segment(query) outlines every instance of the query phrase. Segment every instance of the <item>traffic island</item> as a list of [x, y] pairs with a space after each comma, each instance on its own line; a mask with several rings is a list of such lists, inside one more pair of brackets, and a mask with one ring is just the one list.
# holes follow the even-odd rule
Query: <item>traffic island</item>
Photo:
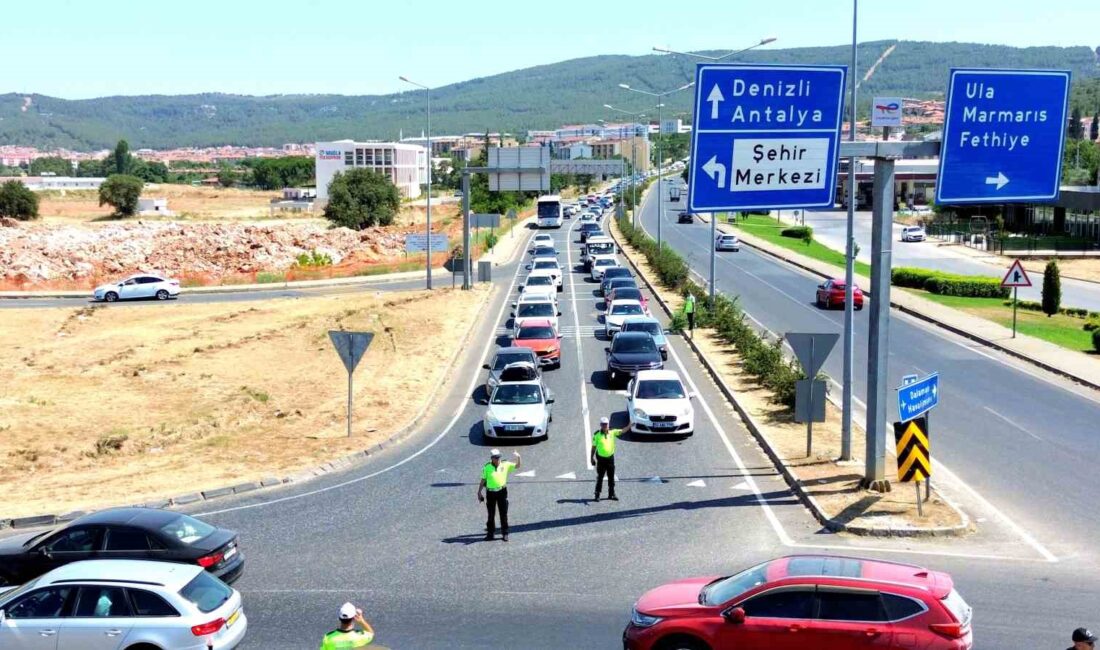
[[[744, 371], [741, 357], [735, 347], [719, 339], [712, 329], [697, 329], [693, 337], [684, 338], [793, 491], [825, 528], [832, 531], [875, 536], [920, 536], [963, 535], [973, 530], [970, 520], [962, 510], [934, 489], [926, 502], [923, 484], [919, 513], [915, 489], [908, 484], [895, 484], [889, 492], [868, 491], [860, 487], [862, 462], [837, 462], [840, 455], [840, 411], [832, 402], [826, 404], [826, 422], [814, 424], [813, 448], [810, 457], [806, 455], [806, 425], [794, 422], [792, 411], [774, 401], [774, 395], [757, 379]], [[682, 299], [678, 292], [660, 285], [657, 275], [645, 256], [627, 242], [614, 219], [609, 228], [630, 263], [670, 318], [681, 309]], [[863, 431], [856, 430], [852, 444], [854, 449], [863, 449]], [[895, 462], [892, 454], [887, 461], [888, 468]]]

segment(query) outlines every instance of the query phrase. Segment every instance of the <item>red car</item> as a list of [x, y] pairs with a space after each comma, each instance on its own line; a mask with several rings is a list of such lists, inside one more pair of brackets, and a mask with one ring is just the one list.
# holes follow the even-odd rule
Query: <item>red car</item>
[[518, 328], [513, 342], [513, 346], [529, 348], [534, 351], [541, 367], [548, 366], [560, 367], [561, 357], [560, 336], [549, 319], [528, 319]]
[[676, 581], [649, 591], [638, 600], [623, 635], [624, 650], [804, 650], [846, 650], [857, 648], [944, 650], [968, 650], [972, 647], [971, 608], [955, 590], [950, 575], [911, 565], [875, 560], [830, 556], [790, 556], [769, 561], [728, 577], [705, 577]]
[[[835, 307], [843, 307], [845, 302], [845, 293], [846, 283], [844, 279], [830, 279], [818, 286], [816, 294], [816, 303], [818, 307], [827, 309]], [[863, 308], [864, 298], [862, 290], [855, 284], [852, 288], [853, 294], [853, 305], [855, 310], [860, 310]]]

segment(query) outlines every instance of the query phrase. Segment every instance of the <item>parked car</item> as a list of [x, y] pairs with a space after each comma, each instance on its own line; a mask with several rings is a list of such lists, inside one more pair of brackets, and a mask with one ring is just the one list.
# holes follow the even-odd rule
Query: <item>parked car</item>
[[[816, 304], [819, 308], [830, 309], [836, 307], [843, 307], [845, 303], [846, 285], [845, 280], [833, 278], [819, 285], [816, 292]], [[854, 310], [859, 310], [863, 309], [864, 298], [862, 290], [856, 285], [852, 285], [852, 297]]]
[[901, 236], [901, 242], [916, 242], [925, 241], [926, 235], [924, 228], [920, 226], [907, 226], [902, 229]]
[[609, 347], [605, 349], [607, 360], [607, 366], [606, 371], [609, 384], [613, 385], [634, 376], [638, 371], [663, 368], [663, 360], [652, 337], [644, 332], [620, 332], [614, 336]]
[[605, 270], [620, 266], [616, 257], [616, 255], [607, 255], [593, 256], [590, 266], [590, 276], [593, 281], [600, 281]]
[[550, 301], [541, 302], [527, 302], [520, 304], [512, 311], [513, 323], [513, 336], [518, 335], [520, 328], [529, 321], [537, 321], [548, 320], [555, 331], [559, 331], [558, 317], [562, 314], [558, 310], [557, 305]]
[[514, 333], [512, 346], [529, 348], [534, 351], [541, 367], [553, 366], [560, 367], [561, 361], [560, 335], [547, 319], [528, 321]]
[[507, 380], [497, 385], [490, 397], [488, 407], [483, 419], [483, 435], [488, 438], [547, 438], [551, 416], [550, 406], [554, 401], [554, 395], [544, 385], [534, 365], [527, 362], [509, 365], [502, 374]]
[[236, 531], [218, 528], [186, 514], [154, 508], [126, 507], [107, 509], [85, 515], [61, 526], [41, 532], [20, 534], [0, 539], [0, 582], [19, 584], [71, 562], [92, 559], [129, 559], [160, 560], [193, 563], [230, 584], [243, 572], [244, 560]]
[[694, 224], [694, 216], [690, 213], [686, 211], [680, 211], [678, 214], [678, 223], [683, 224]]
[[605, 337], [609, 339], [620, 330], [622, 322], [628, 317], [645, 315], [645, 311], [639, 300], [625, 299], [612, 300], [607, 303], [607, 307], [604, 316], [604, 329]]
[[625, 318], [620, 328], [620, 333], [629, 332], [646, 332], [652, 336], [661, 354], [662, 360], [667, 360], [668, 356], [668, 340], [665, 331], [658, 320], [651, 316], [639, 316]]
[[204, 650], [208, 648], [227, 650], [237, 647], [246, 635], [248, 623], [239, 593], [195, 564], [133, 560], [101, 559], [73, 562], [52, 570], [0, 595], [0, 648], [7, 650], [40, 650], [44, 648], [83, 650]]
[[150, 299], [165, 300], [178, 297], [180, 290], [179, 281], [161, 276], [148, 274], [136, 274], [116, 283], [109, 283], [98, 286], [94, 289], [93, 298], [97, 301], [113, 302], [121, 300], [140, 299]]
[[739, 240], [735, 234], [721, 234], [716, 237], [715, 244], [715, 251], [731, 251], [735, 252], [739, 251]]
[[508, 346], [498, 349], [494, 355], [492, 361], [483, 365], [484, 369], [488, 371], [485, 384], [486, 397], [491, 395], [492, 391], [501, 381], [501, 372], [512, 363], [528, 362], [538, 367], [538, 359], [532, 348]]
[[623, 636], [623, 650], [754, 648], [811, 648], [825, 650], [857, 648], [920, 648], [930, 650], [968, 650], [974, 645], [971, 627], [972, 609], [955, 589], [951, 575], [917, 566], [877, 560], [831, 556], [791, 556], [768, 561], [730, 576], [709, 576], [675, 581], [648, 591], [635, 604]]
[[689, 393], [675, 370], [645, 370], [638, 372], [627, 388], [627, 409], [630, 419], [631, 433], [675, 434], [689, 436], [694, 433], [694, 410], [691, 401], [696, 395]]
[[[649, 315], [648, 300], [644, 294], [635, 286], [622, 286], [610, 290], [604, 300], [607, 305], [620, 300], [635, 300], [639, 302], [645, 315]], [[612, 282], [618, 281], [622, 282], [625, 278], [613, 279]]]

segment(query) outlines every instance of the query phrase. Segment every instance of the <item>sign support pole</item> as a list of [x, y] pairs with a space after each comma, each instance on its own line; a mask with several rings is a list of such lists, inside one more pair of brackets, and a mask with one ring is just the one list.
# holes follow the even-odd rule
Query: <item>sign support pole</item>
[[1013, 324], [1012, 339], [1016, 338], [1017, 324], [1018, 295], [1018, 287], [1013, 287]]
[[871, 293], [868, 354], [865, 474], [862, 487], [877, 492], [890, 492], [890, 484], [885, 474], [887, 403], [887, 388], [886, 384], [890, 309], [890, 287], [895, 158], [876, 157], [874, 165]]
[[[925, 480], [925, 501], [930, 501], [932, 485], [931, 484], [932, 480], [929, 475]], [[931, 427], [930, 422], [930, 415], [931, 411], [929, 411], [924, 414], [925, 420], [925, 434], [930, 437], [930, 431]], [[929, 458], [929, 463], [931, 463], [931, 458]]]
[[348, 386], [347, 409], [347, 436], [349, 439], [352, 435], [352, 424], [353, 402], [353, 374], [350, 370], [348, 373]]
[[462, 290], [468, 290], [471, 288], [470, 279], [470, 267], [469, 263], [470, 249], [470, 221], [469, 217], [470, 209], [470, 173], [467, 168], [463, 173], [462, 181], [463, 193], [462, 207], [463, 217], [463, 270], [462, 268], [463, 279]]
[[[854, 356], [854, 313], [853, 294], [855, 251], [854, 220], [857, 181], [855, 173], [856, 157], [851, 155], [848, 159], [847, 188], [847, 206], [845, 260], [845, 291], [843, 345], [841, 442], [840, 461], [852, 461], [852, 395]], [[856, 103], [858, 83], [857, 68], [857, 50], [858, 0], [853, 0], [853, 31], [850, 74], [849, 133], [848, 141], [855, 142], [856, 117]]]
[[920, 492], [920, 482], [915, 480], [914, 484], [916, 493], [916, 498], [918, 513], [920, 517], [924, 517], [922, 502]]
[[[807, 432], [806, 457], [810, 458], [812, 454], [812, 439], [813, 417], [807, 418]], [[809, 377], [810, 382], [809, 387], [811, 408], [814, 402], [814, 381], [815, 377]], [[814, 359], [815, 340], [811, 336], [810, 343], [810, 359]]]

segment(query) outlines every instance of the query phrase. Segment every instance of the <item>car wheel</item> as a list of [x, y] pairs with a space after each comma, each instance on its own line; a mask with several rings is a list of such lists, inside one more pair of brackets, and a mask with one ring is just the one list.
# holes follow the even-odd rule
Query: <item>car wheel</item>
[[863, 309], [863, 303], [857, 303], [854, 308], [857, 311], [859, 311]]
[[162, 289], [156, 292], [155, 296], [157, 300], [163, 301], [169, 299], [169, 294], [166, 290]]
[[823, 308], [823, 303], [820, 297], [820, 295], [816, 295], [815, 298], [815, 303], [816, 307], [821, 308]]
[[114, 302], [119, 299], [119, 295], [115, 292], [112, 291], [105, 294], [104, 299], [107, 302]]

